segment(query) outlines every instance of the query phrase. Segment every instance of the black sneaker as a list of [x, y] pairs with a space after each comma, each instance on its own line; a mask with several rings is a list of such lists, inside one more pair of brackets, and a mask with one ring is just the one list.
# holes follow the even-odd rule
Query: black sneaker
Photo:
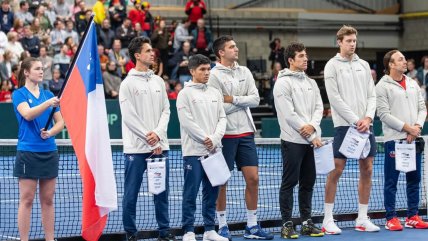
[[305, 221], [302, 223], [301, 232], [302, 235], [305, 235], [313, 237], [320, 237], [324, 236], [324, 234], [320, 229], [316, 227], [311, 219], [307, 219], [309, 220]]
[[287, 221], [289, 222], [284, 223], [281, 230], [281, 237], [285, 239], [295, 239], [299, 238], [299, 236], [295, 230], [294, 231], [293, 222], [291, 221]]
[[168, 233], [165, 237], [161, 237], [159, 236], [157, 240], [160, 241], [177, 241], [175, 235], [171, 234], [173, 233]]
[[137, 241], [138, 240], [136, 236], [134, 235], [128, 235], [127, 233], [126, 237], [126, 241]]

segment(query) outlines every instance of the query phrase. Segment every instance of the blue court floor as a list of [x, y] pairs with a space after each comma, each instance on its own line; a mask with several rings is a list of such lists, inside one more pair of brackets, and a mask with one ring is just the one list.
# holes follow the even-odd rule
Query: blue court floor
[[[338, 240], [345, 241], [343, 240], [356, 241], [405, 241], [424, 241], [428, 240], [428, 229], [423, 230], [409, 229], [405, 229], [402, 231], [392, 231], [386, 230], [382, 226], [380, 232], [371, 233], [365, 232], [359, 232], [354, 230], [350, 228], [342, 229], [342, 234], [338, 235], [327, 235], [323, 237], [316, 237], [300, 236], [298, 240], [323, 240], [334, 241]], [[235, 241], [249, 241], [241, 236], [234, 236], [232, 240]], [[280, 233], [275, 233], [274, 241], [282, 241], [286, 240], [280, 237]]]

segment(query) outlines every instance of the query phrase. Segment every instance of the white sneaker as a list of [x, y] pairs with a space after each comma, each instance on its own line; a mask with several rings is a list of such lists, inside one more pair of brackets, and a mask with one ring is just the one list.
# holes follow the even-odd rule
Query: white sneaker
[[229, 239], [222, 236], [218, 234], [215, 230], [210, 230], [212, 231], [208, 231], [204, 232], [203, 237], [203, 241], [229, 241]]
[[185, 233], [182, 239], [182, 241], [196, 241], [195, 233], [193, 232], [188, 232], [186, 233]]
[[337, 235], [341, 233], [342, 231], [335, 223], [333, 219], [327, 220], [324, 219], [323, 221], [322, 228], [322, 232], [324, 232], [326, 234], [333, 235]]
[[355, 229], [356, 231], [369, 232], [376, 232], [380, 231], [380, 228], [374, 224], [370, 221], [369, 217], [362, 219], [357, 218], [356, 220], [356, 224]]

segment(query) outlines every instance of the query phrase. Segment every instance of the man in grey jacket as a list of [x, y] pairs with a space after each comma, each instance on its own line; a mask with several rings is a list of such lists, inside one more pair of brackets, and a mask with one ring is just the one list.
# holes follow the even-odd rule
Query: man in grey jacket
[[282, 238], [291, 239], [298, 238], [298, 234], [295, 232], [293, 223], [291, 219], [293, 211], [293, 191], [295, 186], [299, 183], [299, 194], [298, 199], [301, 219], [302, 223], [301, 234], [316, 237], [324, 236], [324, 233], [316, 227], [311, 219], [311, 210], [313, 187], [315, 183], [316, 175], [314, 154], [313, 147], [317, 148], [322, 146], [320, 124], [323, 113], [323, 104], [318, 86], [314, 80], [309, 78], [306, 74], [307, 64], [308, 60], [305, 47], [302, 43], [294, 42], [289, 44], [285, 50], [285, 57], [289, 67], [279, 72], [277, 80], [273, 91], [275, 104], [278, 115], [278, 119], [281, 130], [281, 150], [283, 162], [283, 168], [282, 181], [279, 196], [280, 208], [283, 226], [281, 232]]
[[428, 223], [423, 221], [418, 214], [420, 184], [421, 178], [421, 155], [424, 145], [423, 139], [419, 138], [427, 113], [424, 99], [421, 93], [421, 89], [416, 81], [403, 74], [407, 71], [407, 63], [403, 54], [397, 50], [392, 50], [385, 54], [384, 59], [385, 75], [379, 82], [376, 87], [377, 99], [377, 110], [382, 124], [385, 142], [385, 150], [384, 173], [385, 180], [384, 185], [384, 202], [387, 222], [385, 225], [385, 229], [393, 231], [400, 231], [404, 229], [396, 215], [395, 204], [398, 180], [400, 172], [396, 170], [395, 161], [395, 149], [396, 141], [405, 141], [412, 144], [416, 139], [416, 171], [411, 171], [406, 173], [406, 185], [408, 210], [405, 223], [405, 227], [409, 228], [424, 229], [428, 228]]
[[357, 30], [350, 26], [343, 26], [337, 33], [337, 42], [340, 48], [340, 52], [334, 57], [329, 60], [325, 67], [324, 72], [325, 84], [332, 112], [333, 123], [335, 128], [335, 133], [333, 145], [335, 168], [328, 176], [326, 184], [325, 201], [325, 214], [323, 224], [323, 231], [328, 234], [338, 234], [342, 232], [333, 221], [333, 212], [334, 202], [338, 181], [346, 165], [346, 156], [339, 152], [340, 148], [348, 130], [351, 126], [355, 126], [360, 133], [371, 132], [369, 139], [371, 147], [367, 157], [359, 160], [360, 173], [358, 190], [359, 198], [359, 208], [358, 217], [356, 221], [355, 230], [360, 231], [373, 232], [381, 230], [369, 220], [367, 215], [368, 209], [368, 202], [370, 197], [373, 162], [376, 151], [376, 145], [375, 138], [373, 133], [372, 124], [376, 108], [376, 95], [374, 83], [371, 75], [371, 71], [368, 63], [358, 57], [355, 53], [357, 41]]
[[[247, 211], [247, 225], [245, 229], [244, 237], [251, 239], [273, 239], [273, 235], [263, 230], [257, 222], [258, 184], [258, 159], [254, 137], [254, 133], [256, 130], [249, 108], [258, 106], [260, 99], [253, 76], [248, 68], [237, 65], [238, 55], [238, 49], [232, 36], [221, 36], [213, 42], [213, 50], [219, 61], [211, 72], [208, 84], [219, 90], [224, 99], [224, 107], [227, 118], [226, 132], [222, 140], [223, 148], [223, 153], [230, 170], [232, 171], [236, 162], [238, 170], [242, 171], [246, 183], [245, 196]], [[227, 225], [226, 214], [226, 185], [220, 187], [219, 196], [217, 200], [217, 217], [219, 221], [219, 234], [230, 239], [232, 239]]]
[[[128, 46], [131, 60], [136, 64], [135, 68], [131, 70], [120, 86], [119, 97], [122, 119], [122, 125], [123, 145], [125, 156], [125, 171], [123, 205], [123, 223], [127, 237], [127, 241], [137, 241], [136, 214], [136, 206], [138, 195], [143, 178], [143, 174], [147, 168], [147, 163], [146, 159], [153, 155], [156, 156], [162, 155], [167, 157], [169, 148], [167, 136], [167, 129], [170, 113], [170, 107], [163, 79], [153, 73], [148, 67], [153, 64], [154, 58], [154, 53], [150, 43], [150, 39], [142, 37], [135, 37]], [[166, 190], [154, 196], [155, 210], [156, 218], [159, 228], [159, 241], [171, 241], [176, 239], [170, 232], [168, 208], [168, 175], [169, 163], [166, 159]]]
[[199, 190], [201, 181], [203, 185], [202, 194], [202, 213], [205, 231], [203, 237], [203, 241], [228, 241], [228, 239], [219, 235], [215, 230], [215, 207], [218, 194], [218, 186], [214, 187], [211, 184], [201, 163], [201, 159], [207, 157], [210, 153], [215, 152], [217, 148], [221, 148], [221, 138], [223, 137], [226, 127], [226, 115], [223, 108], [223, 98], [219, 92], [214, 88], [207, 85], [210, 69], [210, 60], [205, 56], [198, 54], [189, 59], [188, 67], [192, 76], [192, 82], [185, 82], [185, 87], [179, 94], [177, 100], [177, 110], [181, 129], [184, 175], [182, 210], [182, 222], [184, 234], [183, 241], [196, 241], [194, 230], [194, 226], [196, 206], [196, 200]]

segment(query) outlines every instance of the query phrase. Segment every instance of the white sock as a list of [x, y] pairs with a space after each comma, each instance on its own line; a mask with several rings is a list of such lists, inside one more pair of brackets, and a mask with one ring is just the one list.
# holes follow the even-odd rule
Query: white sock
[[367, 219], [368, 215], [367, 216], [368, 210], [368, 204], [363, 204], [359, 203], [358, 219]]
[[247, 210], [247, 225], [248, 227], [252, 227], [256, 225], [257, 225], [257, 210]]
[[333, 220], [333, 213], [334, 203], [325, 203], [324, 206], [324, 220]]
[[219, 228], [224, 227], [222, 226], [227, 226], [227, 220], [226, 211], [216, 211], [217, 217], [219, 224]]

